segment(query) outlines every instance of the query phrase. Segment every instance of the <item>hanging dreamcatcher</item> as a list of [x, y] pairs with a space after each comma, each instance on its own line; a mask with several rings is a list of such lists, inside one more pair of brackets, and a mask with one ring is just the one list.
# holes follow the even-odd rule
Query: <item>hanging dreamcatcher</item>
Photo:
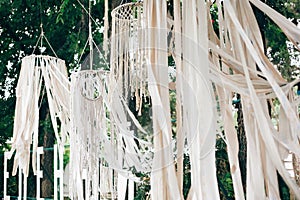
[[[133, 189], [133, 184], [132, 180], [128, 180], [129, 176], [134, 180], [133, 167], [137, 171], [144, 171], [147, 167], [149, 170], [149, 163], [145, 154], [145, 146], [149, 146], [149, 144], [136, 136], [133, 127], [144, 134], [146, 133], [139, 124], [130, 110], [126, 102], [115, 78], [109, 72], [104, 70], [108, 66], [99, 68], [99, 58], [104, 65], [108, 63], [104, 60], [105, 56], [94, 43], [92, 36], [91, 23], [91, 18], [89, 24], [89, 41], [90, 54], [80, 67], [81, 70], [75, 71], [71, 76], [71, 113], [70, 118], [71, 122], [70, 145], [70, 167], [69, 194], [72, 199], [98, 199], [100, 194], [100, 198], [112, 198], [125, 199], [127, 184], [131, 190], [127, 196], [132, 199]], [[143, 163], [143, 158], [145, 164], [140, 166], [136, 163]]]
[[143, 11], [143, 7], [141, 1], [136, 3], [129, 3], [121, 5], [113, 10], [111, 14], [112, 16], [112, 22], [111, 45], [110, 52], [111, 56], [110, 67], [111, 75], [117, 80], [121, 93], [127, 101], [132, 97], [135, 97], [136, 101], [136, 110], [139, 111], [139, 115], [141, 115], [142, 103], [148, 94], [147, 87], [147, 67], [145, 66], [146, 62], [146, 52], [143, 46], [145, 45], [146, 37], [143, 31], [145, 27], [145, 21]]

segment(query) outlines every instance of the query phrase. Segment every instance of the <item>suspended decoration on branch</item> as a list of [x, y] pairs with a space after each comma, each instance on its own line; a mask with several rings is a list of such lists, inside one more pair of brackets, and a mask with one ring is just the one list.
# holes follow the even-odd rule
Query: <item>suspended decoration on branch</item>
[[146, 53], [143, 47], [146, 40], [146, 35], [142, 32], [145, 27], [145, 21], [143, 13], [143, 3], [128, 3], [119, 6], [112, 11], [112, 22], [111, 45], [110, 53], [111, 55], [111, 59], [110, 68], [111, 74], [118, 82], [124, 97], [127, 99], [130, 97], [136, 97], [136, 110], [138, 110], [141, 116], [141, 112], [143, 97], [148, 96], [147, 89], [147, 69], [145, 65]]
[[[38, 146], [38, 134], [40, 97], [42, 85], [42, 81], [44, 80], [44, 86], [47, 92], [47, 96], [52, 123], [58, 144], [63, 146], [65, 142], [69, 129], [69, 104], [68, 99], [69, 89], [69, 85], [65, 63], [63, 60], [53, 57], [41, 55], [32, 55], [24, 58], [22, 60], [21, 70], [16, 91], [17, 98], [14, 125], [14, 132], [12, 140], [12, 152], [16, 151], [13, 174], [16, 174], [17, 167], [20, 167], [25, 175], [28, 176], [31, 144], [33, 145], [33, 168], [35, 172], [36, 151]], [[59, 128], [58, 124], [58, 120], [61, 125]]]
[[[74, 72], [71, 76], [71, 115], [70, 152], [70, 167], [69, 194], [72, 199], [98, 199], [99, 197], [104, 198], [110, 194], [112, 198], [125, 199], [127, 187], [128, 177], [135, 178], [131, 171], [134, 166], [136, 171], [144, 171], [150, 167], [146, 161], [141, 167], [136, 163], [143, 163], [147, 156], [144, 152], [145, 146], [149, 147], [149, 143], [137, 137], [132, 129], [134, 127], [145, 134], [145, 132], [134, 117], [122, 95], [122, 90], [116, 85], [118, 84], [114, 76], [109, 76], [108, 72], [93, 68], [96, 66], [95, 59], [99, 57], [103, 58], [102, 52], [97, 49], [97, 55], [93, 49], [93, 41], [91, 27], [90, 27], [89, 35], [90, 53], [87, 59], [81, 67], [82, 71]], [[102, 185], [108, 181], [108, 185]], [[135, 189], [130, 186], [131, 190]]]
[[[34, 174], [37, 175], [38, 184], [41, 175], [39, 159], [40, 151], [38, 151], [39, 131], [39, 110], [43, 100], [44, 92], [46, 91], [50, 115], [57, 143], [62, 152], [69, 132], [69, 105], [70, 85], [65, 62], [57, 57], [52, 47], [44, 34], [42, 24], [41, 25], [41, 33], [33, 52], [34, 53], [39, 43], [40, 43], [40, 50], [42, 54], [46, 48], [43, 45], [43, 40], [45, 40], [55, 56], [39, 55], [32, 54], [23, 58], [21, 64], [21, 69], [16, 89], [16, 104], [14, 122], [13, 136], [10, 142], [12, 144], [8, 159], [11, 159], [12, 155], [14, 155], [14, 163], [12, 173], [15, 176], [19, 167], [19, 193], [20, 197], [27, 198], [27, 179], [29, 172], [30, 155], [32, 150], [32, 166]], [[37, 191], [37, 198], [39, 195], [39, 188]], [[24, 175], [24, 179], [22, 179], [22, 175]]]
[[[142, 147], [146, 145], [149, 146], [146, 142], [136, 137], [130, 127], [132, 114], [117, 90], [110, 88], [116, 84], [109, 84], [106, 77], [108, 72], [97, 70], [85, 70], [72, 74], [71, 79], [71, 121], [72, 131], [70, 137], [70, 174], [70, 197], [82, 199], [84, 194], [92, 194], [84, 199], [98, 198], [98, 188], [99, 184], [107, 179], [113, 180], [113, 173], [101, 174], [100, 169], [107, 166], [122, 176], [133, 178], [133, 174], [130, 173], [130, 169], [134, 167], [139, 171], [145, 171], [148, 166], [146, 162], [143, 168], [138, 167], [137, 163], [144, 163], [141, 159], [145, 158]], [[115, 189], [119, 178], [112, 183], [114, 187], [108, 191], [101, 191], [102, 195], [109, 192], [116, 193]], [[135, 120], [136, 125], [141, 131], [145, 132]], [[108, 93], [108, 88], [115, 92]], [[121, 186], [126, 188], [126, 184]], [[85, 180], [85, 189], [83, 186]]]
[[29, 172], [30, 154], [32, 149], [32, 165], [34, 173], [36, 174], [36, 165], [39, 133], [39, 110], [42, 99], [40, 99], [42, 86], [46, 89], [49, 108], [53, 128], [59, 148], [63, 148], [69, 131], [69, 85], [65, 63], [63, 60], [53, 57], [41, 55], [33, 55], [22, 58], [22, 61], [20, 74], [16, 90], [16, 98], [17, 96], [14, 124], [14, 131], [12, 141], [11, 139], [12, 146], [10, 154], [12, 156], [14, 151], [16, 152], [14, 157], [13, 176], [17, 174], [17, 168], [19, 168], [19, 172], [24, 174], [23, 186], [24, 198], [26, 198], [27, 188], [27, 179]]
[[[71, 103], [72, 109], [71, 118], [72, 134], [70, 138], [70, 164], [71, 168], [70, 173], [70, 181], [69, 193], [72, 198], [79, 199], [84, 199], [83, 194], [92, 194], [91, 199], [98, 199], [99, 171], [100, 157], [99, 159], [100, 151], [100, 137], [101, 129], [104, 130], [106, 126], [105, 121], [106, 115], [105, 110], [103, 107], [103, 100], [102, 95], [105, 89], [101, 80], [97, 73], [81, 71], [77, 76], [74, 73], [71, 77], [72, 81], [71, 82]], [[83, 179], [85, 182], [86, 189], [83, 193]]]

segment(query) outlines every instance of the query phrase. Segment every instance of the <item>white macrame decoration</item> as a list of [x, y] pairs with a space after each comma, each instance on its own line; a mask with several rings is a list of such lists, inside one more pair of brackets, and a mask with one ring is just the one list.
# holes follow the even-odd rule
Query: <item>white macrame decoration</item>
[[[294, 45], [299, 48], [300, 33], [298, 28], [288, 20], [258, 0], [242, 1], [217, 0], [219, 33], [214, 31], [210, 11], [211, 1], [185, 1], [173, 0], [173, 17], [171, 21], [166, 1], [150, 0], [143, 0], [142, 8], [136, 9], [141, 3], [126, 4], [119, 7], [112, 13], [113, 18], [112, 31], [111, 72], [118, 81], [122, 82], [121, 86], [125, 97], [133, 93], [137, 94], [142, 93], [151, 96], [154, 142], [154, 157], [152, 161], [151, 186], [151, 199], [183, 199], [183, 152], [188, 152], [191, 164], [191, 187], [187, 199], [220, 199], [216, 177], [215, 156], [215, 143], [217, 135], [221, 135], [226, 140], [235, 196], [239, 199], [252, 199], [279, 198], [279, 190], [277, 180], [277, 171], [283, 178], [297, 197], [300, 193], [299, 189], [283, 167], [283, 160], [289, 151], [299, 154], [299, 135], [300, 125], [296, 109], [299, 105], [299, 101], [293, 94], [292, 88], [299, 80], [289, 83], [284, 80], [277, 70], [263, 53], [263, 41], [250, 2], [272, 19], [283, 31]], [[232, 98], [233, 94], [240, 94], [242, 98], [243, 111], [247, 142], [247, 198], [244, 194], [238, 158], [238, 142], [234, 119], [232, 112]], [[170, 117], [170, 105], [168, 84], [167, 60], [171, 49], [167, 47], [174, 47], [172, 54], [176, 65], [176, 143], [177, 155], [171, 149], [172, 139]], [[273, 99], [278, 99], [281, 107], [279, 125], [276, 130], [268, 113], [267, 101], [271, 103]], [[137, 87], [134, 83], [130, 82], [136, 74], [137, 69], [145, 70], [146, 74], [138, 83], [147, 82], [146, 87]], [[216, 123], [221, 123], [225, 136], [220, 130]], [[143, 55], [137, 59], [130, 59], [132, 55]], [[131, 39], [137, 37], [133, 48]], [[177, 169], [173, 166], [177, 162]], [[137, 22], [137, 26], [131, 25]]]
[[145, 36], [142, 31], [145, 27], [145, 23], [142, 3], [126, 3], [114, 9], [111, 14], [112, 18], [111, 48], [110, 51], [111, 56], [110, 67], [111, 75], [120, 83], [121, 90], [126, 100], [130, 97], [136, 97], [136, 110], [138, 110], [140, 116], [143, 98], [147, 95], [147, 69], [145, 65], [145, 52], [143, 48], [145, 40]]
[[[145, 72], [141, 66], [134, 66], [134, 60], [142, 62], [143, 55], [138, 55], [137, 51], [128, 52], [136, 45], [137, 35], [136, 30], [141, 19], [141, 7], [138, 3], [136, 7], [129, 7], [128, 12], [124, 12], [130, 17], [119, 23], [113, 16], [113, 24], [117, 23], [118, 25], [114, 27], [121, 28], [122, 32], [119, 36], [113, 27], [112, 29], [114, 39], [111, 48], [111, 67], [111, 72], [109, 75], [106, 71], [93, 70], [93, 57], [91, 29], [89, 38], [90, 42], [89, 70], [83, 70], [72, 74], [71, 79], [71, 124], [72, 130], [70, 134], [70, 181], [69, 193], [71, 198], [78, 199], [98, 199], [99, 195], [99, 184], [100, 186], [100, 197], [104, 198], [110, 195], [112, 199], [116, 198], [125, 200], [126, 196], [127, 186], [129, 184], [130, 191], [127, 196], [132, 199], [132, 182], [128, 180], [129, 177], [133, 178], [132, 170], [133, 168], [138, 172], [150, 170], [149, 162], [142, 162], [151, 159], [145, 150], [150, 144], [136, 136], [138, 130], [142, 134], [146, 133], [136, 119], [128, 107], [127, 102], [129, 97], [135, 93], [136, 97], [141, 99], [144, 92], [137, 94], [136, 92], [145, 88], [144, 80]], [[119, 16], [123, 7], [119, 10], [113, 10], [114, 16]], [[130, 46], [124, 46], [128, 42], [121, 39], [127, 39], [127, 36], [131, 38]], [[101, 173], [106, 167], [111, 168], [105, 173]], [[134, 75], [129, 73], [134, 71]]]
[[[71, 122], [72, 132], [70, 136], [70, 178], [69, 176], [70, 187], [69, 194], [71, 198], [80, 199], [98, 199], [99, 172], [100, 168], [99, 166], [100, 162], [100, 137], [101, 129], [105, 129], [105, 121], [106, 115], [105, 110], [103, 107], [103, 100], [102, 95], [105, 89], [99, 73], [90, 73], [83, 71], [72, 75], [71, 78], [71, 111]], [[84, 179], [86, 188], [84, 192], [83, 183]], [[84, 198], [83, 194], [89, 195]]]
[[[182, 74], [178, 75], [182, 76], [181, 82], [182, 88], [182, 112], [183, 124], [182, 128], [184, 133], [186, 133], [187, 143], [190, 150], [191, 174], [191, 188], [188, 195], [190, 199], [219, 199], [218, 185], [217, 182], [215, 162], [215, 145], [217, 130], [217, 124], [216, 105], [213, 91], [212, 84], [209, 78], [208, 40], [207, 13], [206, 3], [203, 1], [183, 1], [182, 10], [182, 33], [183, 37], [182, 42]], [[175, 56], [180, 56], [176, 51]]]
[[148, 87], [152, 102], [153, 133], [154, 137], [153, 141], [154, 145], [154, 156], [152, 164], [152, 169], [150, 181], [151, 181], [151, 199], [155, 200], [158, 199], [177, 199], [181, 197], [176, 177], [176, 172], [172, 147], [172, 137], [170, 111], [168, 68], [168, 49], [167, 38], [168, 34], [167, 25], [167, 9], [166, 1], [161, 2], [159, 1], [144, 1], [144, 9], [146, 21], [146, 30], [145, 34], [147, 39], [146, 48], [147, 49], [148, 63], [147, 67], [149, 80]]
[[[98, 70], [82, 70], [71, 75], [71, 124], [72, 130], [70, 134], [70, 181], [69, 193], [71, 198], [80, 199], [98, 199], [99, 196], [99, 184], [103, 190], [100, 191], [101, 196], [104, 197], [109, 193], [113, 196], [118, 196], [120, 200], [125, 198], [127, 183], [127, 177], [132, 177], [130, 169], [138, 163], [142, 163], [141, 159], [145, 157], [142, 148], [147, 143], [134, 136], [134, 132], [130, 130], [130, 120], [133, 115], [123, 102], [115, 83], [108, 82], [107, 77], [107, 72]], [[108, 170], [106, 173], [102, 173], [106, 166], [110, 167], [113, 171]], [[147, 164], [144, 168], [137, 167], [137, 171], [145, 171]], [[135, 120], [136, 126], [144, 132]], [[108, 94], [108, 90], [113, 91]], [[108, 182], [108, 187], [105, 182]]]
[[[191, 200], [206, 199], [220, 199], [216, 173], [215, 146], [217, 137], [225, 139], [231, 175], [236, 199], [280, 199], [277, 177], [278, 172], [299, 200], [300, 190], [285, 168], [283, 162], [290, 151], [299, 157], [300, 122], [298, 118], [299, 98], [294, 95], [293, 86], [300, 81], [287, 82], [265, 55], [262, 37], [252, 7], [257, 7], [275, 22], [298, 50], [300, 41], [300, 31], [294, 24], [259, 0], [245, 0], [241, 1], [217, 0], [218, 12], [217, 20], [219, 33], [214, 29], [210, 9], [213, 1], [177, 0], [172, 1], [152, 0], [144, 0], [143, 2], [123, 4], [112, 11], [112, 18], [110, 56], [110, 71], [92, 70], [95, 60], [90, 20], [89, 26], [90, 58], [90, 69], [73, 73], [69, 82], [64, 61], [54, 57], [33, 55], [23, 58], [21, 71], [16, 91], [17, 99], [11, 152], [5, 155], [5, 185], [4, 194], [7, 199], [7, 160], [15, 151], [13, 175], [15, 175], [19, 166], [19, 183], [20, 191], [25, 198], [27, 193], [26, 180], [29, 171], [30, 151], [33, 150], [33, 170], [38, 173], [37, 183], [42, 176], [39, 164], [36, 171], [36, 160], [42, 152], [38, 147], [39, 106], [41, 89], [45, 87], [53, 126], [58, 145], [55, 151], [55, 168], [56, 198], [58, 198], [58, 179], [60, 179], [60, 194], [63, 189], [63, 164], [62, 153], [68, 135], [70, 144], [69, 183], [69, 195], [71, 199], [107, 199], [132, 200], [134, 196], [134, 182], [141, 181], [135, 172], [150, 174], [151, 189], [150, 194], [152, 200], [168, 199], [172, 200], [183, 199], [183, 181], [184, 175], [183, 154], [189, 155], [191, 184], [187, 199]], [[244, 191], [238, 157], [239, 145], [232, 108], [232, 96], [241, 95], [241, 102], [247, 142], [247, 168], [246, 191]], [[134, 98], [136, 102], [135, 109], [142, 115], [143, 99], [151, 98], [151, 128], [144, 129], [127, 104]], [[176, 90], [176, 128], [172, 131], [170, 103], [170, 90]], [[271, 103], [275, 100], [280, 103], [279, 115], [274, 117], [278, 122], [275, 127], [269, 113], [275, 110]], [[175, 63], [175, 84], [170, 82], [168, 60], [171, 56]], [[108, 30], [108, 1], [106, 0], [105, 29]], [[104, 48], [106, 52], [108, 48], [106, 31]], [[24, 186], [21, 184], [24, 175]]]
[[[64, 60], [53, 57], [41, 55], [31, 55], [22, 59], [21, 71], [16, 90], [17, 101], [16, 106], [14, 124], [14, 131], [12, 141], [11, 155], [15, 151], [13, 174], [14, 176], [17, 172], [17, 168], [21, 169], [25, 177], [27, 177], [29, 172], [30, 153], [31, 147], [33, 152], [32, 161], [33, 172], [36, 173], [36, 159], [38, 144], [39, 107], [39, 99], [41, 95], [42, 82], [44, 79], [44, 86], [46, 90], [51, 118], [57, 142], [61, 148], [63, 148], [69, 129], [69, 84], [67, 72]], [[58, 127], [58, 120], [62, 124]]]
[[[210, 60], [211, 64], [211, 78], [213, 82], [217, 84], [217, 95], [220, 100], [220, 108], [228, 150], [234, 189], [236, 197], [240, 199], [245, 199], [242, 187], [240, 169], [238, 163], [238, 142], [231, 111], [231, 95], [233, 92], [241, 94], [242, 98], [243, 112], [245, 129], [247, 140], [247, 178], [246, 199], [279, 199], [279, 189], [277, 181], [277, 172], [281, 175], [293, 191], [296, 196], [299, 196], [299, 189], [294, 182], [289, 176], [283, 165], [284, 155], [280, 153], [283, 148], [287, 151], [291, 151], [299, 154], [299, 122], [296, 111], [293, 107], [294, 97], [287, 99], [292, 87], [298, 82], [287, 83], [263, 53], [263, 44], [259, 28], [257, 23], [249, 1], [238, 1], [234, 2], [228, 1], [217, 1], [218, 6], [220, 31], [219, 38], [213, 33], [213, 29], [211, 25], [209, 26], [209, 35], [211, 54]], [[278, 99], [281, 105], [282, 109], [280, 116], [285, 113], [284, 117], [278, 121], [282, 122], [286, 121], [285, 125], [276, 130], [270, 118], [267, 105], [267, 102], [272, 102], [273, 99]], [[270, 16], [281, 27], [285, 27], [283, 30], [292, 41], [299, 41], [300, 32], [295, 34], [295, 26], [283, 17], [277, 14]], [[259, 1], [252, 1], [252, 3], [268, 15], [272, 13], [272, 9]], [[207, 24], [211, 24], [211, 19], [209, 19]], [[282, 129], [286, 130], [283, 134]]]

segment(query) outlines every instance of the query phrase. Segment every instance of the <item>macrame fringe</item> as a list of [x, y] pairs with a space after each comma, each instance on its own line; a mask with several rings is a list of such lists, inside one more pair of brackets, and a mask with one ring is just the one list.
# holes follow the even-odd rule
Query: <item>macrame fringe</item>
[[[68, 100], [69, 90], [69, 85], [66, 68], [64, 61], [54, 57], [31, 55], [22, 59], [21, 69], [16, 91], [17, 100], [16, 105], [14, 124], [14, 131], [12, 141], [11, 156], [14, 151], [17, 151], [14, 160], [13, 175], [15, 175], [18, 167], [19, 167], [27, 178], [29, 170], [31, 143], [33, 148], [32, 164], [34, 173], [36, 173], [36, 155], [38, 144], [39, 112], [39, 102], [42, 84], [43, 79], [44, 81], [44, 86], [47, 92], [47, 96], [51, 119], [57, 142], [60, 146], [64, 145], [67, 136], [69, 132], [69, 104]], [[58, 125], [58, 120], [61, 124], [60, 128]]]
[[[69, 82], [65, 64], [62, 60], [48, 56], [38, 56], [34, 55], [23, 58], [21, 70], [16, 91], [17, 98], [11, 154], [15, 152], [13, 172], [15, 176], [18, 166], [27, 178], [29, 170], [31, 144], [33, 151], [32, 162], [36, 173], [36, 156], [38, 141], [39, 107], [41, 90], [43, 83], [46, 90], [51, 119], [58, 145], [62, 148], [69, 136], [70, 148], [70, 170], [69, 191], [71, 199], [94, 199], [103, 198], [134, 199], [134, 181], [141, 181], [134, 173], [139, 172], [146, 173], [150, 171], [151, 199], [183, 199], [183, 154], [187, 153], [190, 159], [191, 171], [191, 186], [187, 199], [220, 199], [216, 175], [215, 156], [215, 143], [218, 135], [224, 138], [227, 145], [228, 155], [235, 196], [238, 199], [280, 199], [277, 177], [278, 172], [296, 196], [300, 198], [299, 188], [284, 167], [283, 161], [290, 151], [299, 157], [300, 124], [297, 111], [300, 101], [293, 93], [293, 86], [300, 81], [286, 82], [264, 53], [262, 38], [251, 5], [252, 4], [265, 13], [279, 26], [290, 40], [299, 48], [300, 38], [299, 30], [295, 25], [262, 2], [257, 0], [239, 1], [217, 0], [219, 33], [215, 32], [210, 11], [211, 1], [173, 0], [174, 16], [168, 13], [167, 1], [153, 0], [144, 0], [143, 2], [123, 4], [112, 11], [112, 36], [110, 53], [110, 72], [95, 70], [87, 70], [73, 73]], [[247, 173], [246, 196], [244, 194], [238, 157], [238, 140], [232, 108], [232, 96], [240, 93], [247, 143]], [[129, 98], [135, 98], [137, 112], [142, 115], [142, 100], [147, 97], [151, 97], [153, 132], [146, 132], [128, 107]], [[169, 88], [170, 87], [168, 60], [171, 54], [176, 64], [176, 90], [176, 135], [172, 134], [171, 125]], [[280, 107], [275, 126], [269, 115], [268, 103], [278, 99]], [[108, 40], [108, 1], [105, 0], [105, 21], [104, 42]], [[109, 47], [104, 43], [105, 53]], [[274, 105], [270, 111], [275, 112]]]

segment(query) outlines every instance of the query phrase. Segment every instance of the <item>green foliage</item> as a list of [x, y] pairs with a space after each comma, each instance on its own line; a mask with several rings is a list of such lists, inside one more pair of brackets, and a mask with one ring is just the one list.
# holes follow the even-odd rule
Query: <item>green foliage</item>
[[216, 155], [216, 156], [217, 176], [220, 194], [221, 199], [227, 200], [234, 199], [234, 194], [232, 180], [231, 176], [229, 163], [228, 159], [227, 148], [226, 144], [222, 138], [218, 138], [216, 144], [216, 150], [217, 148]]
[[[294, 57], [290, 54], [289, 49], [286, 44], [287, 38], [278, 26], [274, 24], [272, 20], [266, 17], [266, 23], [263, 32], [266, 38], [266, 46], [269, 51], [269, 55], [268, 55], [272, 62], [276, 65], [278, 69], [286, 80], [290, 81], [296, 78], [299, 78], [299, 73], [295, 64], [291, 65], [291, 58]], [[290, 19], [293, 23], [297, 25], [297, 20], [300, 20], [300, 0], [291, 0], [287, 1], [283, 0], [271, 0], [266, 2], [274, 9], [279, 12], [286, 17]], [[298, 58], [300, 61], [300, 54], [298, 54]], [[295, 48], [294, 51], [299, 53]], [[297, 59], [295, 56], [294, 59]]]
[[147, 200], [150, 193], [150, 181], [149, 174], [137, 173], [136, 172], [136, 176], [141, 178], [141, 182], [136, 183], [136, 190], [134, 200]]
[[66, 166], [69, 162], [70, 158], [70, 149], [68, 145], [66, 148], [65, 146], [65, 151], [63, 157], [63, 162], [64, 168], [63, 166], [64, 170]]
[[218, 35], [219, 37], [219, 28], [218, 13], [218, 7], [217, 3], [213, 3], [210, 8], [210, 12], [213, 28], [217, 36]]
[[[16, 177], [10, 177], [10, 178], [8, 182], [8, 193], [12, 195], [18, 194], [17, 193], [17, 187], [18, 189], [17, 182], [18, 176], [14, 176]], [[11, 161], [8, 162], [8, 166], [11, 170], [13, 166], [13, 162]], [[3, 162], [2, 158], [3, 158], [1, 155], [0, 160], [2, 164]], [[0, 170], [4, 170], [3, 169], [2, 167], [3, 167], [1, 164]], [[8, 174], [11, 176], [12, 175], [11, 172]], [[1, 195], [2, 197], [2, 194]]]
[[186, 154], [182, 155], [184, 156], [183, 165], [184, 169], [183, 174], [184, 174], [183, 185], [183, 195], [185, 199], [187, 198], [188, 194], [191, 184], [191, 169], [189, 156]]
[[278, 173], [278, 180], [280, 191], [279, 190], [280, 194], [280, 198], [283, 200], [290, 200], [290, 192], [288, 187], [280, 175]]

